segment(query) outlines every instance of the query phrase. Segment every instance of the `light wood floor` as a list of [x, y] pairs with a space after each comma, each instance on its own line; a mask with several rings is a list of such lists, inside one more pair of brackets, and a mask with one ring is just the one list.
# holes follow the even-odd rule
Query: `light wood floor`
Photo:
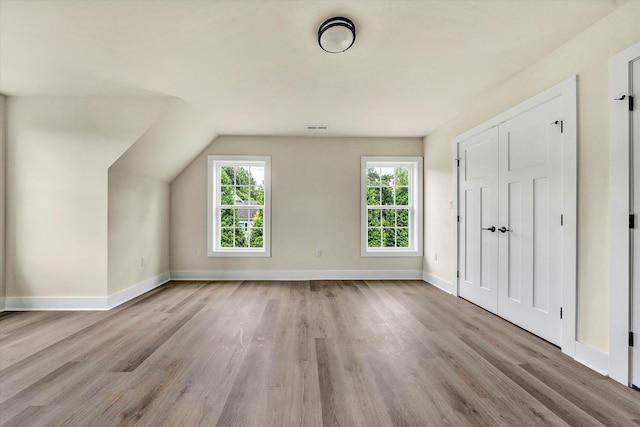
[[557, 348], [480, 309], [421, 282], [403, 281], [327, 281], [319, 282], [172, 282], [109, 312], [36, 312], [6, 313], [0, 317], [0, 424], [4, 426], [279, 426], [415, 426], [466, 425], [543, 426], [640, 425], [640, 393], [615, 383], [564, 356]]

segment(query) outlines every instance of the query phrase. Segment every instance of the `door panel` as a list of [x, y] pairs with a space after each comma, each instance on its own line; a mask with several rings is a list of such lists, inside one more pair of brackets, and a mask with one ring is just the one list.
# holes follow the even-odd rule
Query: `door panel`
[[459, 169], [459, 209], [460, 215], [459, 270], [459, 295], [464, 298], [494, 313], [497, 312], [497, 231], [482, 230], [482, 228], [497, 227], [498, 208], [497, 167], [498, 132], [497, 128], [493, 128], [458, 144]]
[[549, 268], [549, 258], [548, 254], [549, 246], [549, 218], [551, 214], [551, 208], [549, 205], [550, 194], [549, 183], [549, 177], [538, 178], [533, 181], [533, 207], [534, 211], [533, 218], [533, 307], [544, 312], [549, 312], [550, 307], [549, 298], [549, 280], [548, 276]]
[[[501, 268], [501, 272], [507, 280], [506, 292], [506, 296], [513, 301], [520, 302], [522, 298], [523, 277], [522, 270], [523, 263], [521, 250], [523, 246], [521, 241], [524, 237], [523, 233], [507, 234], [506, 250], [502, 244], [502, 251], [507, 253], [507, 256], [501, 255], [505, 262], [500, 263]], [[504, 226], [514, 230], [522, 230], [522, 217], [521, 213], [522, 199], [522, 186], [520, 182], [507, 183], [507, 189], [508, 193], [505, 201], [508, 207], [508, 218], [511, 220], [504, 220], [500, 221], [500, 226]], [[504, 238], [500, 239], [504, 242]]]
[[552, 124], [560, 117], [562, 105], [561, 98], [555, 98], [501, 124], [499, 130], [499, 207], [499, 225], [511, 230], [498, 235], [499, 267], [498, 314], [530, 331], [555, 344], [560, 344], [561, 334], [560, 312], [561, 290], [559, 281], [560, 239], [560, 211], [561, 124]]
[[545, 137], [544, 129], [541, 129], [539, 125], [535, 123], [523, 122], [519, 128], [511, 129], [509, 134], [510, 138], [507, 142], [508, 152], [506, 153], [508, 162], [507, 169], [510, 171], [517, 171], [539, 165], [544, 165], [548, 163], [548, 159], [549, 153], [546, 146], [537, 142]]
[[532, 303], [533, 307], [548, 313], [550, 308], [549, 295], [549, 259], [548, 255], [549, 243], [550, 209], [549, 202], [550, 198], [549, 177], [538, 178], [533, 181], [533, 207], [534, 211], [533, 220], [533, 251], [533, 299]]
[[[483, 227], [487, 228], [495, 224], [496, 214], [497, 210], [495, 204], [495, 194], [497, 194], [497, 187], [490, 185], [480, 188], [480, 211], [482, 212], [479, 227], [481, 247], [480, 252], [480, 265], [481, 265], [479, 286], [486, 295], [495, 295], [490, 298], [495, 298], [496, 283], [497, 277], [497, 270], [495, 266], [496, 258], [495, 252], [497, 249], [497, 242], [493, 232], [489, 230], [482, 230]], [[491, 307], [496, 304], [487, 304]]]

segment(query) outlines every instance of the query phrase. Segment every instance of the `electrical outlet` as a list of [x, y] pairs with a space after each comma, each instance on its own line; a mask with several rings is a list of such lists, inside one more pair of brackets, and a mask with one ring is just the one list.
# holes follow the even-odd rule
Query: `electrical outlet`
[[322, 249], [316, 249], [316, 257], [322, 257]]
[[438, 257], [438, 253], [436, 252], [434, 252], [434, 261], [436, 261], [437, 263]]
[[196, 252], [196, 256], [198, 257], [202, 257], [202, 249], [200, 248], [198, 248]]
[[141, 266], [143, 266], [144, 267], [146, 263], [146, 259], [143, 255], [143, 257], [141, 257]]

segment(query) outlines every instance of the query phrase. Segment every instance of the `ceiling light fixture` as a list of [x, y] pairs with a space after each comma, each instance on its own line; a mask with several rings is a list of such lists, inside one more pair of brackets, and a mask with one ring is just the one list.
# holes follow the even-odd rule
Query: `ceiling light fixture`
[[318, 45], [325, 51], [331, 53], [337, 53], [344, 52], [352, 46], [356, 37], [356, 29], [354, 24], [350, 19], [343, 17], [333, 17], [323, 22], [320, 26], [318, 32]]

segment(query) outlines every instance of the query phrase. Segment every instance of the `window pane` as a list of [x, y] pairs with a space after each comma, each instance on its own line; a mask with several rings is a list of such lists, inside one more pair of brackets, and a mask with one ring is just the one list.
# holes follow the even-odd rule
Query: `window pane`
[[263, 218], [264, 212], [263, 214], [263, 209], [251, 209], [250, 213], [251, 217], [251, 227], [258, 227], [262, 228], [264, 225]]
[[237, 226], [235, 229], [235, 246], [233, 247], [239, 247], [244, 248], [248, 247], [248, 243], [247, 234], [242, 226]]
[[409, 248], [409, 233], [408, 228], [399, 228], [398, 227], [396, 236], [397, 242], [397, 247]]
[[381, 190], [381, 204], [384, 205], [394, 205], [394, 189], [390, 187], [382, 187]]
[[265, 182], [264, 181], [264, 167], [260, 166], [251, 166], [250, 169], [251, 181], [251, 185], [258, 186], [264, 186]]
[[393, 167], [382, 167], [381, 169], [380, 167], [381, 175], [381, 185], [384, 186], [393, 186], [394, 184], [394, 179], [395, 171]]
[[373, 248], [381, 247], [381, 229], [379, 228], [369, 228], [368, 231], [368, 247]]
[[396, 189], [396, 205], [405, 205], [405, 206], [409, 204], [409, 196], [408, 187], [401, 187]]
[[398, 209], [396, 212], [396, 225], [400, 227], [408, 227], [409, 223], [409, 210], [407, 209]]
[[396, 225], [395, 218], [395, 212], [397, 212], [393, 209], [386, 209], [382, 210], [382, 225], [386, 227], [393, 227]]
[[234, 188], [231, 186], [223, 186], [221, 187], [220, 196], [220, 204], [225, 205], [233, 205], [234, 203]]
[[255, 227], [251, 229], [250, 234], [250, 246], [253, 247], [263, 247], [263, 230], [264, 229]]
[[221, 230], [220, 241], [220, 246], [223, 247], [234, 247], [234, 228], [222, 228]]
[[379, 209], [369, 209], [368, 212], [368, 227], [377, 227], [381, 225], [381, 210]]
[[377, 206], [380, 205], [380, 188], [378, 187], [374, 187], [372, 188], [367, 188], [367, 205]]
[[409, 186], [409, 172], [408, 168], [403, 167], [399, 167], [395, 169], [396, 181], [396, 185], [397, 187], [406, 186], [404, 187]]
[[383, 246], [386, 247], [394, 247], [396, 246], [395, 239], [395, 235], [396, 231], [395, 228], [385, 228], [387, 227], [383, 228]]
[[224, 166], [226, 167], [221, 167], [220, 174], [220, 184], [223, 185], [233, 185], [234, 183], [235, 172], [234, 171], [234, 167]]
[[250, 172], [248, 167], [240, 166], [239, 166], [235, 168], [235, 182], [236, 186], [248, 186], [250, 183]]
[[368, 168], [367, 171], [367, 186], [379, 186], [380, 184], [380, 177], [379, 168]]
[[250, 209], [238, 209], [238, 221], [235, 223], [241, 225], [246, 231], [247, 225], [251, 220], [251, 213]]
[[220, 226], [223, 227], [233, 227], [235, 223], [235, 209], [221, 209], [220, 216]]
[[235, 204], [238, 205], [244, 205], [248, 204], [249, 196], [249, 187], [247, 186], [236, 186], [235, 189]]
[[254, 204], [263, 205], [264, 203], [264, 188], [261, 186], [257, 187], [251, 187], [250, 190], [250, 195], [249, 202], [250, 204]]

